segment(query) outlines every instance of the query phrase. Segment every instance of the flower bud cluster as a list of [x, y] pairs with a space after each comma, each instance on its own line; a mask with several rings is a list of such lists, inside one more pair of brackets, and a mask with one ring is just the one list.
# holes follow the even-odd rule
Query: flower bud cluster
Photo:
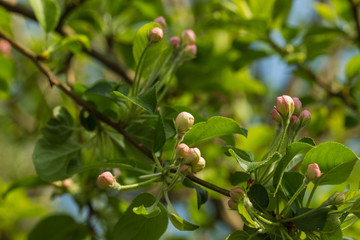
[[194, 31], [190, 29], [182, 31], [180, 39], [178, 36], [174, 36], [170, 39], [172, 46], [176, 49], [180, 47], [183, 49], [184, 49], [184, 55], [188, 57], [195, 57], [197, 52], [197, 47], [195, 43], [196, 41], [196, 35]]
[[309, 111], [307, 110], [302, 110], [302, 104], [299, 98], [295, 97], [291, 98], [292, 97], [285, 95], [281, 95], [283, 96], [277, 97], [276, 102], [275, 108], [270, 112], [272, 116], [275, 121], [281, 123], [290, 119], [290, 126], [292, 126], [295, 128], [301, 128], [305, 127], [310, 123], [311, 119], [311, 115]]
[[237, 210], [237, 205], [240, 200], [244, 198], [246, 194], [243, 188], [239, 186], [235, 186], [230, 189], [230, 199], [228, 200], [228, 204], [229, 208], [233, 210]]
[[176, 154], [177, 158], [182, 159], [182, 161], [183, 165], [181, 166], [180, 170], [184, 175], [188, 175], [192, 173], [196, 173], [200, 171], [205, 168], [206, 163], [204, 158], [202, 156], [201, 158], [201, 153], [199, 149], [197, 148], [189, 148], [186, 144], [182, 143], [177, 146], [176, 150]]

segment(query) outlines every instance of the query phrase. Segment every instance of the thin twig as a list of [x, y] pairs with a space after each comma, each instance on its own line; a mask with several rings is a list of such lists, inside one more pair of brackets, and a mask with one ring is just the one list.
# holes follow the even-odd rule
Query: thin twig
[[360, 43], [360, 26], [358, 10], [357, 7], [358, 9], [358, 4], [355, 3], [354, 0], [349, 0], [349, 4], [350, 2], [352, 12], [356, 27], [357, 35], [357, 39], [359, 45]]
[[[120, 63], [113, 58], [108, 58], [110, 57], [101, 53], [96, 50], [92, 49], [89, 50], [84, 47], [83, 46], [82, 51], [88, 55], [96, 59], [103, 64], [108, 68], [122, 77], [125, 82], [131, 85], [132, 81], [131, 77], [127, 74], [126, 70], [122, 67]], [[34, 12], [23, 4], [15, 2], [11, 0], [0, 0], [0, 5], [9, 11], [20, 14], [28, 18], [37, 22]], [[64, 26], [58, 25], [55, 31], [64, 36], [70, 35]], [[62, 21], [58, 23], [61, 23], [61, 25], [69, 13], [73, 10], [73, 5], [70, 12], [65, 14]]]
[[[144, 147], [135, 139], [122, 127], [123, 123], [121, 122], [115, 122], [110, 119], [95, 109], [85, 101], [78, 96], [72, 92], [71, 88], [57, 79], [55, 75], [51, 72], [49, 68], [37, 59], [37, 56], [28, 49], [16, 41], [0, 29], [0, 38], [4, 38], [6, 40], [16, 49], [21, 53], [30, 59], [40, 70], [48, 79], [50, 85], [58, 87], [62, 91], [72, 99], [80, 106], [81, 106], [96, 117], [99, 120], [105, 123], [111, 127], [124, 136], [125, 139], [131, 143], [146, 156], [150, 158], [153, 162], [154, 160], [151, 151]], [[188, 178], [192, 181], [207, 188], [217, 192], [226, 196], [229, 196], [229, 191], [225, 189], [219, 187], [215, 185], [200, 179], [193, 175], [189, 175]]]

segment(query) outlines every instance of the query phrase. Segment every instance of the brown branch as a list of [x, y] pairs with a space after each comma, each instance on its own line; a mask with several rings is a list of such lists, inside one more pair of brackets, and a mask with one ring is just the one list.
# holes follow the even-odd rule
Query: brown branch
[[358, 9], [358, 4], [353, 1], [355, 0], [349, 0], [349, 2], [351, 6], [352, 14], [355, 22], [357, 34], [357, 39], [359, 46], [360, 44], [360, 26], [358, 10], [357, 7]]
[[[38, 60], [37, 56], [24, 46], [17, 42], [4, 32], [0, 28], [0, 38], [4, 38], [6, 40], [16, 49], [31, 60], [48, 79], [50, 85], [58, 87], [62, 91], [72, 99], [80, 106], [81, 106], [95, 116], [99, 120], [105, 123], [111, 127], [124, 136], [125, 139], [131, 143], [147, 157], [154, 161], [151, 151], [144, 147], [125, 130], [122, 126], [123, 124], [120, 122], [115, 122], [110, 119], [95, 109], [85, 101], [75, 94], [73, 92], [70, 87], [58, 80], [48, 67]], [[217, 192], [226, 196], [229, 196], [229, 191], [198, 178], [193, 175], [187, 177], [194, 182], [207, 188]]]
[[[125, 70], [118, 61], [116, 61], [112, 58], [97, 51], [93, 49], [89, 50], [83, 47], [82, 51], [92, 57], [96, 59], [103, 64], [108, 68], [122, 77], [125, 82], [131, 85], [132, 84], [132, 80]], [[37, 21], [34, 13], [32, 10], [20, 3], [15, 2], [11, 0], [0, 0], [0, 5], [9, 11], [20, 14], [32, 20]], [[73, 11], [75, 6], [71, 6], [67, 13], [66, 9], [62, 16], [64, 16], [61, 22], [60, 21], [55, 31], [64, 36], [71, 35], [66, 30], [64, 26], [61, 25], [70, 12]], [[83, 2], [83, 0], [80, 1]]]

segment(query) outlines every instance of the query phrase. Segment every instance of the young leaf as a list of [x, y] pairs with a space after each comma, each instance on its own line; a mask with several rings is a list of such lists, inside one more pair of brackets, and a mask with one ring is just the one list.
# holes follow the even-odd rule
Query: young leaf
[[142, 205], [141, 206], [133, 208], [133, 211], [135, 214], [144, 216], [148, 218], [152, 218], [158, 216], [161, 212], [160, 208], [158, 206], [154, 205], [149, 207], [144, 207], [146, 206]]
[[193, 231], [200, 227], [187, 221], [178, 216], [177, 214], [172, 212], [173, 213], [169, 213], [169, 218], [172, 223], [178, 230], [183, 231]]
[[154, 196], [148, 193], [142, 193], [136, 197], [126, 211], [120, 218], [114, 228], [111, 239], [114, 240], [120, 240], [124, 239], [129, 240], [158, 240], [165, 231], [167, 227], [168, 223], [168, 218], [166, 210], [162, 204], [160, 203], [157, 205], [160, 209], [161, 212], [156, 217], [150, 218], [140, 215], [138, 215], [133, 212], [133, 208], [139, 206], [144, 205], [144, 207], [148, 207], [154, 204], [155, 200]]
[[206, 190], [195, 184], [193, 182], [187, 178], [185, 178], [183, 182], [184, 186], [191, 188], [195, 188], [195, 189], [197, 193], [197, 199], [198, 209], [200, 209], [201, 205], [205, 203], [208, 199], [208, 192]]
[[27, 176], [23, 177], [14, 181], [2, 195], [2, 197], [4, 197], [5, 198], [7, 194], [8, 194], [12, 191], [18, 188], [29, 188], [36, 187], [45, 186], [49, 185], [49, 183], [44, 181], [37, 176]]
[[60, 14], [60, 10], [59, 5], [58, 5], [56, 0], [31, 0], [29, 1], [31, 6], [34, 11], [36, 18], [43, 29], [46, 33], [48, 33], [54, 30], [59, 20]]
[[83, 127], [87, 130], [90, 131], [94, 131], [96, 129], [97, 123], [96, 117], [92, 114], [87, 111], [86, 109], [82, 109], [80, 112], [80, 122]]
[[347, 63], [346, 70], [346, 75], [348, 83], [351, 83], [352, 81], [355, 77], [360, 75], [360, 55], [356, 55]]
[[244, 182], [248, 181], [248, 180], [250, 176], [250, 174], [245, 172], [236, 172], [230, 176], [230, 181], [233, 186], [237, 185]]
[[230, 234], [226, 239], [227, 240], [245, 240], [249, 239], [250, 235], [244, 231], [243, 230], [240, 230], [236, 231]]
[[306, 154], [301, 167], [301, 170], [304, 174], [309, 164], [313, 163], [317, 163], [322, 173], [321, 177], [317, 179], [315, 183], [319, 185], [330, 185], [339, 184], [345, 181], [349, 176], [355, 163], [358, 159], [354, 152], [345, 146], [339, 143], [331, 142], [327, 142], [319, 145], [315, 148], [312, 149]]
[[353, 200], [357, 199], [360, 195], [360, 190], [349, 190], [351, 191], [344, 192], [345, 198], [344, 202], [352, 201]]
[[[285, 172], [282, 179], [282, 184], [288, 193], [288, 198], [290, 199], [300, 187], [303, 183], [304, 177], [301, 173], [295, 172]], [[298, 196], [295, 200], [293, 204], [298, 208], [302, 207], [302, 202], [306, 189], [306, 187]]]
[[[320, 209], [301, 218], [297, 219], [293, 221], [295, 225], [299, 230], [307, 232], [313, 231], [317, 231], [322, 230], [322, 229], [325, 225], [328, 214], [330, 210], [329, 208], [320, 208]], [[295, 216], [298, 216], [303, 214], [311, 210], [311, 208], [299, 208], [301, 209], [297, 209]]]
[[236, 154], [237, 155], [244, 160], [250, 162], [254, 162], [254, 157], [252, 153], [247, 151], [230, 146], [227, 146], [223, 148], [226, 149], [225, 153], [227, 156], [231, 156], [230, 151], [229, 153], [229, 149], [232, 149]]
[[201, 122], [194, 125], [185, 135], [183, 142], [190, 146], [192, 146], [201, 142], [209, 140], [213, 138], [233, 134], [240, 134], [245, 136], [247, 135], [247, 131], [239, 126], [237, 122], [231, 119], [219, 116], [214, 116], [216, 117], [212, 117], [205, 122]]
[[358, 217], [360, 217], [360, 198], [358, 198], [354, 203], [349, 211], [349, 212], [353, 213]]
[[41, 239], [54, 240], [64, 240], [62, 239], [73, 240], [84, 239], [88, 233], [87, 228], [83, 225], [78, 223], [71, 217], [67, 215], [53, 215], [41, 220], [31, 231], [27, 239], [30, 240], [37, 240]]
[[245, 198], [241, 200], [238, 203], [238, 211], [239, 213], [242, 217], [245, 223], [250, 227], [254, 228], [255, 226], [255, 224], [250, 215], [245, 206], [244, 199], [245, 201]]
[[155, 152], [159, 151], [162, 148], [165, 143], [166, 139], [166, 134], [163, 120], [161, 115], [159, 114], [158, 120], [154, 135], [153, 150]]
[[263, 186], [259, 184], [256, 184], [252, 186], [247, 194], [247, 195], [254, 207], [260, 211], [264, 211], [267, 207], [269, 204], [269, 199], [267, 191]]
[[48, 142], [55, 144], [60, 144], [66, 142], [66, 141], [71, 135], [73, 131], [73, 125], [74, 125], [72, 116], [70, 114], [64, 107], [60, 106], [54, 108], [53, 113], [54, 117], [49, 120], [45, 127], [41, 130], [44, 137]]
[[278, 152], [273, 153], [271, 156], [264, 160], [259, 162], [250, 162], [245, 160], [239, 156], [233, 151], [235, 150], [230, 149], [229, 151], [232, 156], [237, 160], [240, 165], [246, 172], [250, 173], [255, 170], [263, 166], [269, 165], [270, 164], [278, 160], [281, 156]]
[[69, 165], [75, 165], [79, 163], [79, 156], [81, 145], [73, 141], [68, 141], [62, 144], [52, 144], [45, 140], [47, 139], [40, 139], [37, 143], [34, 150], [32, 158], [37, 173], [42, 180], [48, 181], [52, 181], [63, 180], [69, 177]]
[[298, 154], [303, 151], [307, 151], [312, 148], [312, 145], [307, 143], [301, 142], [295, 142], [288, 146], [286, 150], [286, 153], [279, 162], [275, 170], [273, 178], [273, 185], [275, 188], [275, 193], [276, 193], [280, 185], [286, 168], [292, 159]]

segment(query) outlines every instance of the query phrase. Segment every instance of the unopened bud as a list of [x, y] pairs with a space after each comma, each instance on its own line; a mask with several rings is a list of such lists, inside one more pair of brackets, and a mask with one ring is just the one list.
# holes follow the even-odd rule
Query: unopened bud
[[294, 103], [293, 99], [289, 96], [285, 95], [281, 95], [283, 96], [277, 97], [276, 102], [276, 109], [282, 116], [283, 117], [288, 117], [292, 115], [294, 111]]
[[175, 121], [175, 125], [177, 132], [178, 133], [183, 134], [186, 132], [193, 126], [194, 122], [194, 117], [189, 113], [185, 112], [181, 112], [177, 117]]
[[189, 148], [189, 150], [185, 153], [184, 158], [184, 162], [187, 164], [194, 164], [198, 162], [201, 157], [201, 153], [199, 149], [197, 148]]
[[106, 188], [114, 184], [115, 182], [115, 180], [111, 172], [103, 172], [103, 173], [99, 175], [97, 179], [97, 183], [100, 188]]
[[184, 175], [186, 176], [192, 174], [192, 170], [191, 166], [187, 165], [184, 165], [180, 167], [180, 172]]
[[310, 123], [311, 119], [311, 113], [307, 110], [303, 110], [305, 111], [302, 111], [299, 117], [301, 126], [304, 127], [308, 125]]
[[290, 119], [290, 125], [294, 127], [298, 127], [300, 125], [300, 121], [298, 117], [294, 115], [292, 115]]
[[273, 109], [270, 114], [272, 115], [273, 119], [277, 122], [281, 123], [282, 119], [280, 113], [275, 109]]
[[197, 46], [194, 44], [190, 45], [187, 45], [185, 48], [185, 55], [191, 57], [195, 57], [197, 52]]
[[166, 21], [164, 17], [162, 16], [157, 17], [156, 20], [155, 18], [153, 22], [160, 24], [163, 30], [165, 31], [167, 27]]
[[230, 196], [233, 201], [237, 202], [241, 200], [245, 195], [245, 192], [242, 187], [238, 186], [234, 186], [236, 187], [232, 187], [230, 191]]
[[180, 158], [184, 158], [187, 153], [189, 150], [190, 149], [186, 144], [182, 143], [178, 145], [176, 149], [176, 156]]
[[317, 179], [321, 176], [321, 171], [317, 163], [311, 163], [313, 164], [309, 164], [306, 172], [306, 177], [308, 181], [313, 181]]
[[180, 40], [179, 37], [175, 36], [170, 38], [171, 43], [174, 48], [178, 48], [180, 44]]
[[181, 35], [182, 40], [185, 44], [190, 45], [194, 44], [196, 40], [196, 35], [193, 30], [189, 29], [184, 31], [183, 31]]
[[192, 165], [192, 171], [195, 173], [199, 172], [205, 168], [206, 162], [204, 158], [200, 157], [200, 158], [196, 163]]
[[6, 40], [2, 39], [0, 39], [0, 52], [3, 53], [6, 57], [10, 57], [11, 55], [11, 48], [12, 48], [10, 43]]
[[62, 185], [67, 188], [71, 187], [73, 184], [73, 183], [72, 179], [68, 178], [69, 179], [66, 179], [62, 181]]
[[298, 115], [302, 110], [302, 104], [300, 100], [298, 99], [300, 98], [295, 97], [291, 98], [293, 99], [294, 105], [294, 110], [293, 114]]
[[238, 204], [236, 202], [231, 199], [229, 199], [227, 203], [228, 203], [229, 208], [233, 210], [237, 210], [238, 206], [237, 207]]
[[344, 203], [345, 199], [345, 194], [343, 193], [338, 193], [335, 198], [334, 200], [334, 204], [337, 205], [342, 205]]
[[161, 28], [157, 27], [156, 27], [152, 29], [149, 34], [149, 40], [151, 43], [155, 43], [160, 41], [161, 39], [162, 41], [163, 35], [163, 30]]

